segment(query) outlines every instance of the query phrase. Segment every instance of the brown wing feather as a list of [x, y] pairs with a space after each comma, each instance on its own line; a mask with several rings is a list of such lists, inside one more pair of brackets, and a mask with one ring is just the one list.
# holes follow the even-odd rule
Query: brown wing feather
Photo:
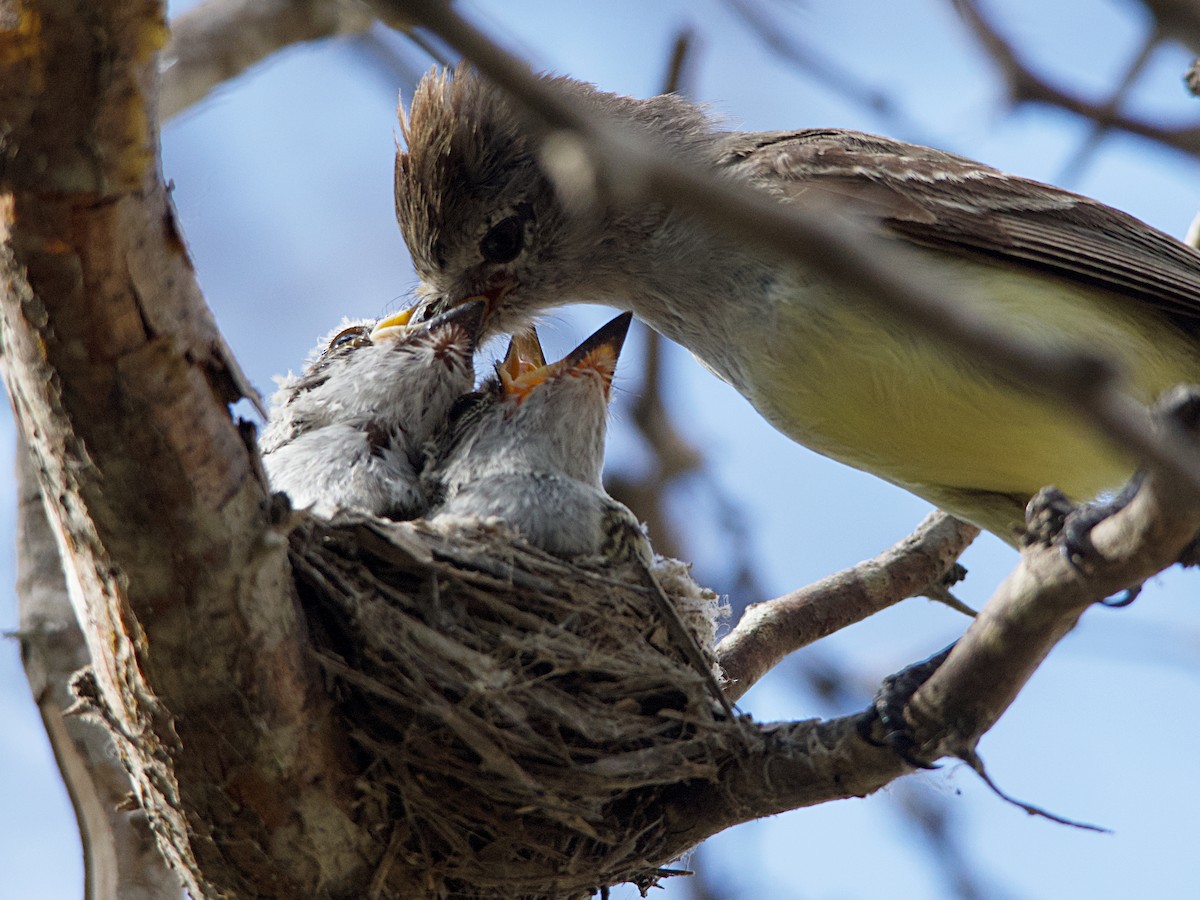
[[960, 156], [861, 133], [829, 130], [730, 135], [721, 161], [776, 194], [798, 201], [806, 195], [845, 200], [882, 222], [890, 234], [930, 247], [1005, 264], [1035, 267], [1149, 303], [1191, 333], [1200, 331], [1200, 252], [1129, 215], [1082, 196], [1048, 185], [998, 171]]

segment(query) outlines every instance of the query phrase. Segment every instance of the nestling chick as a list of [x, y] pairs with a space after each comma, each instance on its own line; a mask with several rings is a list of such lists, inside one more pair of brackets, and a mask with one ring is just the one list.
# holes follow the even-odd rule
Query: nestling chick
[[611, 381], [631, 317], [627, 312], [613, 319], [558, 362], [547, 365], [534, 331], [514, 339], [494, 378], [459, 405], [428, 469], [429, 495], [442, 494], [428, 522], [445, 532], [491, 520], [500, 520], [536, 547], [563, 558], [597, 557], [618, 567], [631, 566], [643, 581], [674, 646], [686, 653], [698, 670], [713, 678], [715, 696], [733, 713], [718, 684], [720, 672], [705, 648], [713, 647], [716, 624], [723, 612], [716, 595], [693, 582], [684, 564], [656, 556], [635, 514], [606, 493], [601, 482]]
[[637, 525], [631, 513], [604, 492], [600, 482], [607, 426], [607, 407], [613, 373], [631, 317], [626, 313], [609, 322], [560, 361], [547, 366], [534, 336], [515, 337], [496, 377], [485, 384], [478, 395], [465, 400], [438, 449], [429, 473], [442, 497], [430, 520], [443, 527], [460, 518], [503, 520], [532, 544], [563, 558], [610, 553], [615, 517]]
[[326, 517], [343, 508], [400, 518], [419, 516], [426, 508], [420, 477], [427, 443], [442, 426], [455, 399], [471, 389], [474, 380], [473, 357], [482, 319], [483, 305], [477, 301], [418, 325], [409, 325], [411, 310], [378, 321], [348, 324], [321, 343], [302, 375], [281, 379], [268, 423], [258, 443], [272, 489], [287, 492], [293, 505]]

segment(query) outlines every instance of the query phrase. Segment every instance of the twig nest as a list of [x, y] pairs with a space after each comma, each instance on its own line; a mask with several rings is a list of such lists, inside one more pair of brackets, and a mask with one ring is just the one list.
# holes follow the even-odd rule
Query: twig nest
[[[688, 661], [653, 605], [643, 573], [562, 561], [514, 539], [506, 528], [482, 526], [450, 535], [413, 523], [346, 515], [329, 524], [306, 520], [290, 536], [298, 595], [311, 624], [313, 646], [361, 763], [362, 818], [379, 835], [379, 896], [399, 896], [389, 884], [400, 869], [408, 886], [414, 870], [422, 872], [429, 897], [496, 898], [583, 898], [600, 886], [629, 880], [647, 888], [665, 873], [658, 867], [673, 857], [660, 809], [661, 793], [684, 780], [716, 780], [723, 764], [736, 757], [743, 732], [715, 701], [712, 680]], [[715, 596], [695, 585], [682, 564], [663, 561], [660, 582], [696, 629], [708, 629], [709, 653]]]

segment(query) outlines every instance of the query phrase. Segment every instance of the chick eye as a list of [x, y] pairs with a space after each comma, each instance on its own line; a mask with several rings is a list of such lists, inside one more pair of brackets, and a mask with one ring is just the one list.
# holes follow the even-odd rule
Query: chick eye
[[325, 352], [328, 353], [339, 348], [347, 346], [352, 344], [368, 334], [369, 328], [360, 325], [347, 328], [337, 334], [330, 342]]
[[491, 228], [480, 242], [480, 253], [488, 263], [507, 263], [516, 258], [523, 248], [525, 235], [524, 216], [514, 215], [502, 220]]

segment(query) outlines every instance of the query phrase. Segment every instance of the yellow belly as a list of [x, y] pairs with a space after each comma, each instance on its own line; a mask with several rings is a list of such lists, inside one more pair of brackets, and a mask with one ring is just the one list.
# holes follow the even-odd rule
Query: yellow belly
[[[957, 514], [996, 531], [998, 518], [985, 495], [1006, 495], [1004, 519], [1042, 486], [1054, 484], [1078, 500], [1121, 485], [1135, 464], [1068, 411], [1018, 391], [942, 347], [833, 294], [807, 294], [802, 302], [778, 303], [778, 318], [760, 336], [762, 350], [747, 358], [747, 396], [780, 430], [816, 451], [897, 483]], [[1109, 354], [1126, 366], [1133, 393], [1147, 403], [1173, 384], [1200, 381], [1200, 347], [1136, 302], [1058, 281], [1047, 282], [1004, 269], [955, 262], [944, 281], [949, 297], [966, 298], [966, 284], [973, 284], [979, 312], [1028, 339], [1052, 345], [1080, 345]]]

